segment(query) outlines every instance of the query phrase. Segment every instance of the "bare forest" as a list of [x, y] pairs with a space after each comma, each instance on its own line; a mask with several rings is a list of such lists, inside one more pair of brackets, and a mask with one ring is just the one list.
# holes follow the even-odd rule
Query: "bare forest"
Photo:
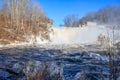
[[29, 41], [27, 40], [31, 37], [29, 36], [34, 36], [34, 41], [36, 41], [36, 37], [37, 35], [41, 35], [43, 38], [44, 39], [50, 38], [49, 37], [47, 33], [50, 26], [51, 24], [52, 26], [52, 20], [49, 19], [45, 14], [41, 8], [40, 5], [38, 5], [37, 1], [29, 0], [4, 0], [2, 3], [2, 7], [0, 9], [0, 44], [9, 44], [10, 42], [23, 41]]
[[[118, 6], [107, 6], [103, 8], [102, 8], [97, 11], [92, 11], [88, 13], [84, 16], [81, 18], [80, 18], [74, 14], [66, 16], [64, 19], [64, 26], [71, 27], [79, 27], [77, 26], [82, 25], [87, 24], [85, 23], [89, 21], [93, 22], [97, 22], [95, 23], [102, 25], [100, 24], [105, 25], [116, 25], [116, 26], [120, 25], [120, 7]], [[120, 28], [119, 26], [118, 28]]]

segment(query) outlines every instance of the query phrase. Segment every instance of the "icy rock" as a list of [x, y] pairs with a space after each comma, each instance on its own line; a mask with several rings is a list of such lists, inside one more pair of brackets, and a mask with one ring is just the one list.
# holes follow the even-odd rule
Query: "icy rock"
[[25, 65], [25, 69], [23, 69], [23, 71], [26, 75], [26, 76], [30, 75], [31, 71], [32, 71], [34, 75], [35, 73], [34, 72], [34, 68], [35, 62], [31, 61], [27, 61], [29, 62]]
[[61, 80], [61, 79], [64, 80], [62, 79], [63, 77], [63, 68], [61, 64], [62, 63], [51, 62], [48, 69], [49, 72], [51, 77]]
[[17, 73], [21, 73], [19, 72], [22, 71], [23, 67], [24, 66], [20, 65], [20, 63], [17, 63], [13, 65], [12, 70]]
[[89, 52], [91, 53], [87, 53], [83, 54], [83, 58], [87, 58], [92, 59], [102, 60], [102, 56], [100, 54], [96, 53]]
[[0, 80], [8, 80], [6, 79], [12, 75], [10, 74], [6, 71], [4, 69], [0, 69]]
[[74, 79], [72, 80], [85, 80], [85, 73], [83, 72], [78, 72], [74, 77]]
[[89, 57], [99, 60], [106, 61], [107, 61], [108, 63], [109, 59], [107, 56], [103, 56], [97, 53], [89, 53], [89, 55], [88, 53]]
[[75, 75], [74, 80], [79, 80], [77, 79], [81, 78], [81, 73], [80, 72]]
[[41, 74], [44, 73], [45, 70], [47, 70], [47, 63], [38, 61], [33, 61], [32, 60], [28, 61], [29, 62], [25, 65], [25, 69], [23, 69], [23, 71], [28, 78], [32, 73], [33, 76], [37, 76], [36, 75], [40, 70]]
[[52, 57], [60, 55], [62, 52], [61, 50], [46, 50], [42, 53], [44, 53], [44, 55]]

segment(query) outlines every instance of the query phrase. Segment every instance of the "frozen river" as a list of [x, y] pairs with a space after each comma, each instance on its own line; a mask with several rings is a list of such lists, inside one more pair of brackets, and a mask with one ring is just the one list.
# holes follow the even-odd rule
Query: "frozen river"
[[[103, 52], [88, 52], [82, 51], [78, 49], [48, 49], [33, 47], [35, 48], [12, 48], [0, 50], [0, 80], [24, 80], [28, 79], [30, 75], [36, 76], [37, 72], [40, 71], [41, 73], [46, 75], [41, 75], [45, 77], [39, 80], [43, 80], [82, 80], [109, 80], [111, 69], [109, 65], [109, 57], [107, 53]], [[120, 79], [120, 58], [118, 54], [116, 61], [115, 62], [115, 66], [117, 66], [117, 70], [118, 69], [116, 73], [117, 77], [118, 80]], [[36, 80], [36, 77], [34, 77], [34, 80]], [[44, 73], [45, 71], [46, 73], [46, 74]]]

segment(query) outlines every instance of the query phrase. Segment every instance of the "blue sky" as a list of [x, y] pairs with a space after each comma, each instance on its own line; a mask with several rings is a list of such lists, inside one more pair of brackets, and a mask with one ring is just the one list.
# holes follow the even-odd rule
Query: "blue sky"
[[120, 0], [38, 0], [41, 6], [48, 17], [51, 18], [54, 22], [53, 26], [60, 26], [58, 25], [63, 24], [64, 17], [68, 15], [72, 14], [79, 15], [77, 16], [81, 17], [85, 15], [89, 12], [91, 11], [95, 11], [99, 10], [99, 9], [104, 7], [108, 5], [120, 5]]
[[[54, 22], [53, 26], [60, 26], [58, 25], [63, 24], [63, 19], [64, 21], [65, 16], [72, 14], [78, 15], [80, 18], [88, 13], [88, 12], [95, 11], [99, 10], [99, 9], [104, 7], [108, 5], [120, 5], [120, 0], [38, 0], [39, 3], [48, 17], [52, 19]], [[4, 0], [0, 0], [0, 7], [1, 5], [1, 1], [5, 1]]]

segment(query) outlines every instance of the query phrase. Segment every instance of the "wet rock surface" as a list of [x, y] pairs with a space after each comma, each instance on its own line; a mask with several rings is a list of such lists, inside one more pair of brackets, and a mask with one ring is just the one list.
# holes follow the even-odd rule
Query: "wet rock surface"
[[[103, 53], [102, 54], [100, 53], [86, 52], [79, 50], [73, 50], [65, 49], [67, 50], [59, 49], [45, 49], [34, 47], [36, 48], [13, 48], [0, 50], [0, 80], [31, 80], [29, 79], [33, 78], [33, 80], [82, 80], [108, 80], [110, 74], [109, 62], [109, 56]], [[120, 59], [117, 59], [117, 65], [120, 69]], [[120, 73], [118, 73], [118, 76], [120, 76]], [[40, 79], [37, 79], [38, 78]]]

